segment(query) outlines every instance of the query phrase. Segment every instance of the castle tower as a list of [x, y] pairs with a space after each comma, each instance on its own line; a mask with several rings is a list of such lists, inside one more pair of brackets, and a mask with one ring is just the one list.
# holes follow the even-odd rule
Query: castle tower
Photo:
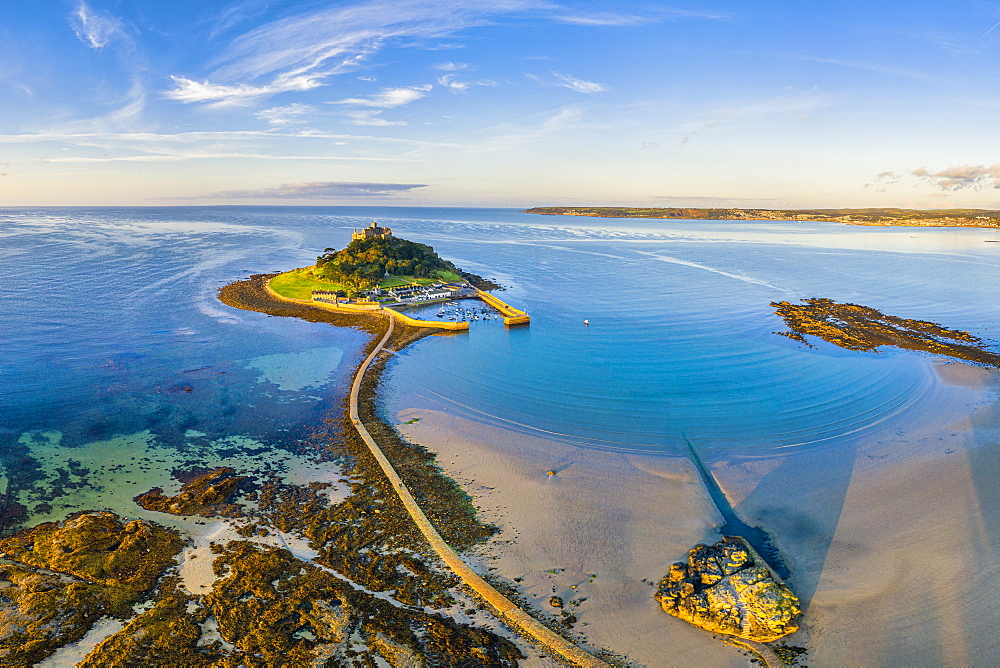
[[392, 236], [392, 232], [390, 228], [380, 227], [374, 219], [370, 226], [361, 230], [355, 229], [352, 235], [352, 240], [379, 238]]

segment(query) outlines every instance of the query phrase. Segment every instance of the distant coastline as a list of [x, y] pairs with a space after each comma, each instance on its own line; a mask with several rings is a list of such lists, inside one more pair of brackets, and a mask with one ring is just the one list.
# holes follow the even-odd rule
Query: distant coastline
[[524, 211], [533, 214], [629, 218], [725, 220], [748, 220], [835, 222], [855, 225], [884, 226], [964, 227], [1000, 228], [1000, 211], [980, 209], [940, 209], [928, 210], [889, 208], [787, 210], [718, 208], [649, 208], [627, 207], [536, 207]]

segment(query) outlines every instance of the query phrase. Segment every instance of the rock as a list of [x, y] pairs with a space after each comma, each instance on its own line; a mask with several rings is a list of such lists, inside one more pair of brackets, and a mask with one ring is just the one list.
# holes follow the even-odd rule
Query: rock
[[164, 495], [162, 488], [155, 488], [134, 498], [141, 508], [178, 515], [198, 515], [204, 517], [222, 516], [229, 517], [238, 517], [244, 514], [241, 507], [229, 501], [239, 492], [247, 478], [243, 476], [237, 476], [232, 468], [222, 467], [198, 476], [186, 483], [177, 495], [171, 497]]
[[552, 596], [549, 600], [550, 606], [557, 608], [564, 608], [564, 603], [563, 599], [558, 596]]
[[106, 614], [129, 615], [133, 604], [144, 597], [167, 567], [172, 564], [183, 543], [175, 531], [142, 521], [124, 522], [110, 512], [76, 513], [62, 523], [44, 523], [0, 540], [0, 548], [14, 563], [0, 564], [0, 581], [8, 583], [0, 597], [0, 665], [9, 666], [31, 665], [44, 659], [58, 647], [82, 638], [98, 618]]
[[124, 521], [112, 512], [78, 512], [61, 523], [47, 522], [0, 540], [0, 546], [11, 558], [27, 566], [64, 573], [85, 582], [101, 585], [107, 588], [106, 600], [113, 614], [118, 614], [121, 606], [127, 606], [151, 589], [167, 566], [175, 564], [174, 558], [184, 544], [176, 531], [142, 520]]
[[699, 544], [690, 550], [687, 563], [675, 563], [660, 582], [655, 597], [665, 611], [709, 631], [761, 642], [771, 642], [796, 631], [799, 627], [794, 623], [800, 612], [798, 599], [748, 543], [741, 537], [726, 536], [714, 545]]

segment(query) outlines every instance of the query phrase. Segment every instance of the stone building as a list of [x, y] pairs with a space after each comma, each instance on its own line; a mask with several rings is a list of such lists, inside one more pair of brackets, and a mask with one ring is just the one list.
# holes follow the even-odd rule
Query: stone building
[[370, 226], [362, 229], [361, 230], [355, 229], [352, 235], [352, 240], [380, 238], [392, 236], [392, 232], [390, 228], [380, 227], [374, 219]]

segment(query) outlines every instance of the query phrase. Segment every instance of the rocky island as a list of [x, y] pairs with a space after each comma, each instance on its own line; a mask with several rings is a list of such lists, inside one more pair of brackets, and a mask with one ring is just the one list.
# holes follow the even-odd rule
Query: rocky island
[[985, 366], [1000, 367], [1000, 355], [992, 350], [986, 342], [966, 331], [949, 329], [933, 322], [887, 315], [873, 308], [851, 303], [841, 303], [825, 298], [810, 298], [800, 305], [785, 301], [770, 304], [785, 322], [790, 331], [776, 333], [812, 347], [805, 336], [812, 336], [846, 349], [860, 351], [875, 351], [885, 346], [919, 351], [956, 358]]

